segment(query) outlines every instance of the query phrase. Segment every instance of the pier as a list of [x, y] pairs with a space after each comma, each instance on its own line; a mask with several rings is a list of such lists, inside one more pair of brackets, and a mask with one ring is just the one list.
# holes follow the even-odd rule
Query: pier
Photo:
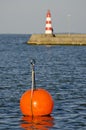
[[27, 42], [29, 44], [34, 45], [32, 44], [39, 45], [86, 45], [86, 34], [78, 34], [74, 33], [76, 34], [68, 33], [54, 34], [52, 24], [51, 17], [51, 13], [49, 9], [46, 14], [46, 20], [45, 29], [45, 33], [43, 34], [32, 34], [30, 38]]
[[86, 34], [32, 34], [30, 38], [27, 42], [28, 44], [35, 45], [86, 45]]

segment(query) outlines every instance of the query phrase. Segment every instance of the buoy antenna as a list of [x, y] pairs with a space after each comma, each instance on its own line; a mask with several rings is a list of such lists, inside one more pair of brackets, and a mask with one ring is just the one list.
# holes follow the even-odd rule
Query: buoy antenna
[[31, 60], [31, 65], [35, 65], [35, 60], [33, 60], [35, 59]]
[[33, 60], [35, 59], [31, 60], [32, 70], [32, 90], [35, 90], [36, 89], [35, 76], [35, 60]]

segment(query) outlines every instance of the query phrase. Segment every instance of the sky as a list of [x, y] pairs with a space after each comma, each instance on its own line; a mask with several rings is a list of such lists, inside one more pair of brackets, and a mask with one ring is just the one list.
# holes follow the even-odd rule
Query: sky
[[41, 33], [45, 33], [45, 27], [46, 15], [48, 8], [51, 12], [52, 24], [54, 31], [54, 33], [68, 33], [66, 32], [75, 33], [86, 33], [86, 0], [0, 0], [0, 34], [9, 34], [7, 33], [14, 34], [26, 34]]

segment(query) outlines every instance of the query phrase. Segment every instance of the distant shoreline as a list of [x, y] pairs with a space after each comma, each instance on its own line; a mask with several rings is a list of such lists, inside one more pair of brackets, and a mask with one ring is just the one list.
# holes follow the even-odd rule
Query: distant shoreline
[[78, 34], [80, 33], [74, 34], [67, 34], [61, 33], [63, 34], [53, 34], [55, 35], [51, 34], [32, 34], [28, 41], [27, 40], [27, 44], [38, 45], [86, 45], [86, 34]]

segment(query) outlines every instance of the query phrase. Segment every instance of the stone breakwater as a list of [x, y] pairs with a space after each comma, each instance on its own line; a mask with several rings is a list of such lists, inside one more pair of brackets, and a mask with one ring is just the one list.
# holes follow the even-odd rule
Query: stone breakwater
[[54, 34], [56, 35], [52, 34], [32, 34], [30, 38], [27, 42], [28, 44], [37, 45], [86, 45], [86, 34]]

